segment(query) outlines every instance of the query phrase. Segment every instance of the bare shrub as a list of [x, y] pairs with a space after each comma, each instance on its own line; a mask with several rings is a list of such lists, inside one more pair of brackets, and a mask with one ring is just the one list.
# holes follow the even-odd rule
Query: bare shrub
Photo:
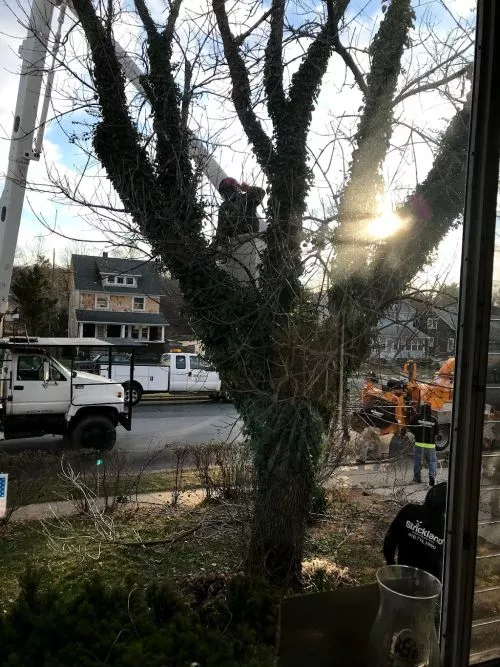
[[128, 502], [134, 498], [137, 501], [141, 479], [158, 454], [154, 453], [142, 463], [139, 469], [125, 452], [114, 450], [98, 455], [94, 452], [82, 458], [81, 454], [75, 455], [70, 454], [62, 457], [59, 476], [61, 483], [61, 498], [71, 501], [80, 512], [89, 512], [89, 499], [97, 497], [106, 512], [113, 512], [118, 505]]
[[204, 491], [206, 500], [217, 498], [231, 499], [252, 491], [255, 485], [254, 476], [254, 469], [249, 444], [245, 442], [210, 442], [210, 443], [192, 448], [194, 456], [196, 469], [200, 483]]
[[183, 489], [183, 475], [186, 462], [191, 452], [191, 448], [187, 446], [182, 447], [176, 447], [173, 452], [175, 461], [173, 485], [171, 502], [172, 506], [177, 506], [179, 500]]
[[324, 436], [320, 457], [318, 463], [316, 474], [316, 483], [320, 486], [324, 485], [334, 474], [338, 467], [344, 463], [351, 446], [350, 435], [341, 427], [330, 429], [328, 434]]

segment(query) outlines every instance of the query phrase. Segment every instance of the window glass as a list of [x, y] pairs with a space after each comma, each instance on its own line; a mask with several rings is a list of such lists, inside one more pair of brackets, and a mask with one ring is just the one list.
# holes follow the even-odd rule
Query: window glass
[[126, 280], [126, 284], [129, 285], [134, 285], [134, 281], [135, 282], [133, 277], [127, 277]]
[[18, 358], [17, 371], [17, 380], [26, 381], [44, 381], [44, 365], [45, 357], [37, 355], [23, 355]]
[[190, 359], [190, 368], [193, 370], [204, 370], [208, 371], [215, 370], [211, 364], [200, 356], [191, 356]]
[[117, 282], [117, 284], [122, 285], [124, 284], [124, 278], [120, 276], [118, 276], [116, 280]]
[[168, 367], [172, 366], [171, 365], [171, 355], [168, 353], [166, 353], [162, 355], [160, 361], [161, 366]]
[[176, 359], [176, 369], [182, 370], [186, 369], [186, 357], [184, 356], [177, 356]]
[[144, 297], [133, 297], [133, 309], [136, 310], [144, 310], [145, 306], [145, 301]]
[[108, 276], [107, 279], [107, 283], [110, 284], [114, 284], [115, 282], [115, 277], [113, 276]]
[[109, 307], [109, 297], [106, 295], [96, 295], [95, 301], [95, 305], [96, 309], [108, 309]]

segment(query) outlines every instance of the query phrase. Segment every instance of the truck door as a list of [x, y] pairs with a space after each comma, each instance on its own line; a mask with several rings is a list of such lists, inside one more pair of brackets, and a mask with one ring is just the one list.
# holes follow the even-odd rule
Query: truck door
[[199, 392], [216, 391], [220, 389], [215, 380], [218, 376], [214, 368], [204, 359], [198, 355], [192, 354], [194, 355], [188, 355], [189, 367], [187, 382], [187, 391], [192, 392]]
[[70, 396], [70, 390], [69, 381], [49, 358], [43, 355], [33, 353], [31, 354], [20, 354], [15, 357], [12, 384], [12, 395], [11, 414], [15, 415], [30, 414], [65, 414], [69, 404]]
[[187, 359], [187, 355], [183, 354], [171, 354], [170, 359], [171, 359], [170, 372], [170, 392], [182, 392], [187, 391], [188, 383], [188, 375], [189, 371]]

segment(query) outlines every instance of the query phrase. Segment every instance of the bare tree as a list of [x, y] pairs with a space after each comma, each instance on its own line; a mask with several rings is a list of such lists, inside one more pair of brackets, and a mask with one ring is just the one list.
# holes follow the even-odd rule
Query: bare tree
[[[253, 448], [258, 485], [246, 568], [284, 586], [300, 586], [304, 534], [325, 430], [339, 401], [345, 400], [348, 376], [367, 357], [380, 313], [401, 296], [446, 233], [459, 221], [463, 199], [470, 106], [468, 101], [471, 49], [470, 26], [458, 23], [444, 37], [427, 14], [416, 29], [411, 0], [393, 0], [383, 4], [383, 14], [364, 44], [354, 28], [358, 10], [347, 0], [325, 0], [318, 5], [273, 0], [266, 10], [259, 1], [230, 5], [224, 0], [214, 0], [205, 9], [182, 8], [181, 0], [166, 3], [160, 24], [154, 20], [145, 0], [134, 0], [136, 26], [140, 27], [146, 73], [141, 79], [144, 96], [130, 94], [115, 47], [114, 32], [124, 16], [120, 3], [73, 0], [88, 45], [91, 79], [83, 86], [94, 117], [90, 142], [82, 147], [97, 156], [120, 201], [93, 203], [93, 210], [104, 219], [122, 217], [125, 238], [146, 240], [162, 268], [179, 282], [193, 326], [233, 396]], [[210, 242], [202, 176], [188, 153], [193, 129], [203, 123], [202, 105], [195, 105], [198, 94], [207, 94], [209, 79], [225, 123], [239, 121], [251, 149], [251, 157], [267, 184], [266, 228], [260, 253], [258, 274], [241, 283], [222, 267], [220, 251]], [[416, 171], [412, 186], [391, 182], [400, 193], [396, 212], [405, 225], [391, 237], [379, 242], [367, 233], [367, 226], [380, 215], [380, 202], [386, 191], [384, 165], [396, 155], [402, 160], [423, 141], [432, 153], [433, 165], [422, 180]], [[338, 96], [355, 88], [359, 108], [353, 114], [341, 113], [333, 122], [318, 153], [310, 156], [311, 123], [331, 58], [342, 64], [344, 81]], [[442, 133], [409, 124], [405, 137], [395, 131], [406, 127], [399, 110], [409, 101], [431, 91], [442, 97], [455, 113]], [[328, 216], [306, 212], [311, 183], [318, 170], [330, 179], [325, 163], [339, 155], [343, 177], [329, 186]], [[311, 298], [307, 275], [319, 275], [326, 300]], [[408, 54], [415, 42], [426, 56], [414, 66]], [[67, 182], [62, 191], [76, 203], [87, 203]]]

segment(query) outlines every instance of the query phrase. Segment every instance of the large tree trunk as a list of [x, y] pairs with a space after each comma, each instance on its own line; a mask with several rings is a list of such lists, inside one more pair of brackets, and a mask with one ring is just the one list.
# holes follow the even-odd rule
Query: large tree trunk
[[315, 470], [319, 456], [322, 432], [321, 419], [304, 400], [277, 404], [269, 410], [264, 427], [252, 441], [254, 446], [258, 486], [246, 569], [251, 574], [263, 576], [269, 581], [283, 587], [297, 589], [301, 587], [301, 569], [305, 531], [315, 479]]

